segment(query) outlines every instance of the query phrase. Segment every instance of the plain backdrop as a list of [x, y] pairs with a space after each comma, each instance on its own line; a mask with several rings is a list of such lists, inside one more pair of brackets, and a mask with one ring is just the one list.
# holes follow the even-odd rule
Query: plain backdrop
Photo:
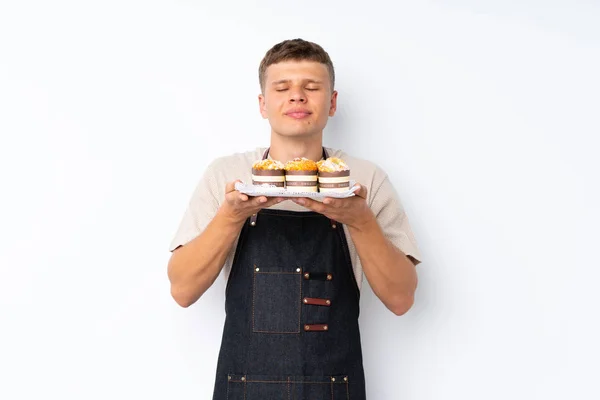
[[387, 171], [404, 205], [423, 254], [416, 303], [402, 318], [387, 311], [365, 282], [360, 314], [368, 394], [370, 400], [600, 399], [598, 382], [600, 351], [599, 239], [600, 29], [600, 4], [595, 1], [302, 1], [59, 1], [1, 1], [0, 10], [0, 387], [0, 399], [210, 399], [224, 316], [224, 283], [221, 278], [193, 307], [182, 309], [171, 299], [166, 271], [168, 248], [195, 186], [208, 163], [216, 157], [268, 145], [269, 125], [258, 113], [258, 65], [267, 49], [281, 40], [300, 37], [323, 45], [335, 63], [340, 108], [325, 130], [325, 144], [374, 161]]

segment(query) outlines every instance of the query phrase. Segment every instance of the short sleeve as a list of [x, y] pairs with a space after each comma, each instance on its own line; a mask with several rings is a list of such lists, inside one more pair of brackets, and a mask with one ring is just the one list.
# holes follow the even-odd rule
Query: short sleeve
[[379, 179], [374, 180], [380, 182], [376, 187], [372, 187], [372, 193], [370, 197], [370, 206], [376, 217], [378, 222], [387, 238], [399, 249], [408, 256], [412, 258], [415, 265], [419, 264], [422, 258], [410, 224], [409, 219], [397, 194], [387, 175], [383, 171], [378, 170]]
[[178, 247], [186, 244], [202, 233], [202, 232], [214, 217], [219, 207], [217, 195], [218, 186], [216, 182], [213, 163], [206, 170], [203, 176], [197, 185], [194, 191], [174, 237], [170, 244], [169, 251], [173, 251]]

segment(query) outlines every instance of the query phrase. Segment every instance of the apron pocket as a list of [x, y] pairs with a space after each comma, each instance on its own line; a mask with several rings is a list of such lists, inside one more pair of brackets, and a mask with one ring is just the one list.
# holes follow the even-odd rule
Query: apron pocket
[[252, 320], [253, 332], [264, 333], [291, 333], [300, 334], [300, 323], [302, 280], [301, 268], [295, 268], [288, 272], [280, 269], [272, 269], [254, 266]]
[[283, 377], [256, 375], [229, 375], [227, 395], [227, 400], [345, 400], [349, 400], [348, 381], [347, 376], [331, 376]]

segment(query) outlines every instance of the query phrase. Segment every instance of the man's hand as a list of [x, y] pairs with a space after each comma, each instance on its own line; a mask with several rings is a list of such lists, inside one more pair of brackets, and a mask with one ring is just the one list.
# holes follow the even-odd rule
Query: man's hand
[[234, 223], [242, 224], [246, 219], [260, 210], [271, 206], [284, 200], [285, 199], [276, 197], [270, 198], [265, 197], [267, 196], [250, 197], [245, 194], [241, 193], [235, 189], [235, 183], [240, 181], [238, 180], [227, 184], [225, 192], [225, 200], [218, 211]]
[[324, 215], [331, 219], [347, 225], [349, 227], [360, 229], [376, 218], [366, 202], [367, 194], [367, 189], [363, 186], [359, 184], [359, 189], [355, 192], [355, 196], [347, 198], [336, 198], [326, 197], [322, 203], [308, 198], [294, 198], [293, 201], [311, 210]]

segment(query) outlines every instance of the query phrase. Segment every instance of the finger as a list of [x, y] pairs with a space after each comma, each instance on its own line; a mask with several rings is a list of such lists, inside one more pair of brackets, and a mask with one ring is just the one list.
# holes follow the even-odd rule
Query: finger
[[330, 207], [338, 208], [341, 204], [342, 203], [339, 199], [329, 198], [331, 197], [327, 197], [323, 199], [323, 204], [324, 204]]
[[363, 185], [358, 184], [355, 186], [358, 186], [358, 189], [354, 192], [356, 196], [366, 199], [367, 197], [368, 192], [367, 188]]
[[267, 200], [268, 200], [266, 196], [259, 196], [254, 199], [253, 200], [254, 204], [259, 205], [257, 206], [262, 206], [263, 204], [267, 202]]
[[311, 210], [319, 213], [323, 213], [325, 210], [325, 206], [321, 203], [317, 201], [307, 198], [294, 198], [293, 201]]
[[281, 198], [269, 198], [269, 200], [265, 203], [262, 204], [261, 207], [265, 208], [279, 203], [283, 201], [285, 199]]
[[235, 185], [237, 182], [241, 182], [239, 179], [234, 181], [233, 181], [226, 184], [226, 188], [225, 192], [226, 194], [231, 192], [235, 191]]
[[240, 196], [239, 194], [238, 198], [241, 202], [245, 202], [248, 201], [249, 197], [245, 194], [240, 193]]

